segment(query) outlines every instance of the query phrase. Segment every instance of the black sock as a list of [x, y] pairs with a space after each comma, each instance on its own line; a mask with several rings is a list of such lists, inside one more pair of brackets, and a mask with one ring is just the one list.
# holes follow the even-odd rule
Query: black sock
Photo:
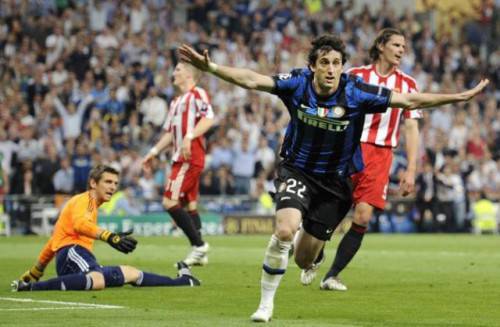
[[175, 278], [171, 278], [167, 276], [164, 276], [152, 273], [145, 272], [141, 272], [141, 276], [138, 281], [133, 286], [143, 287], [160, 286], [183, 286], [190, 285], [190, 281], [189, 277], [185, 275]]
[[338, 247], [335, 259], [328, 273], [326, 274], [325, 279], [332, 277], [337, 277], [340, 272], [346, 267], [355, 255], [361, 246], [362, 240], [367, 228], [363, 226], [357, 224], [353, 222], [349, 231], [345, 234]]
[[75, 274], [65, 275], [40, 282], [33, 283], [31, 289], [32, 291], [51, 290], [88, 290], [92, 288], [92, 281], [91, 276], [80, 273]]
[[191, 217], [196, 228], [201, 238], [201, 219], [197, 210], [192, 210], [188, 211], [188, 213]]
[[201, 238], [200, 234], [198, 232], [190, 215], [182, 208], [178, 205], [177, 205], [167, 210], [176, 223], [178, 227], [182, 229], [185, 234], [188, 238], [192, 246], [202, 246], [204, 243]]

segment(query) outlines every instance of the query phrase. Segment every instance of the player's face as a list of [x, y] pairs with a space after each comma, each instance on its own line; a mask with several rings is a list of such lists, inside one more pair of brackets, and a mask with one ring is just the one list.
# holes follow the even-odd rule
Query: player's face
[[184, 63], [180, 63], [176, 65], [176, 66], [173, 73], [173, 84], [178, 87], [184, 84], [186, 80], [191, 73], [191, 72], [188, 67]]
[[332, 50], [328, 52], [320, 52], [317, 59], [313, 66], [310, 67], [314, 74], [314, 78], [313, 82], [316, 92], [321, 95], [328, 95], [335, 92], [338, 86], [340, 78], [343, 68], [342, 59], [342, 55], [339, 51]]
[[95, 185], [95, 189], [97, 200], [101, 202], [105, 202], [109, 201], [118, 188], [118, 176], [114, 174], [110, 173], [104, 172], [99, 181]]
[[386, 44], [380, 46], [380, 58], [390, 64], [395, 66], [399, 66], [401, 60], [406, 48], [405, 42], [405, 38], [400, 35], [392, 35], [389, 40]]

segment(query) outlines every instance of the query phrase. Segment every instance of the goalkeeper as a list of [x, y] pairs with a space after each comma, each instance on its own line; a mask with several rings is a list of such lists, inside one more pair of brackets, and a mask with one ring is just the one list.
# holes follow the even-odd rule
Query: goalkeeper
[[[199, 281], [191, 275], [189, 268], [180, 262], [177, 266], [179, 270], [178, 277], [174, 279], [165, 276], [144, 272], [136, 268], [124, 265], [118, 266], [100, 266], [92, 252], [94, 240], [102, 240], [117, 250], [125, 254], [133, 252], [138, 242], [131, 236], [131, 232], [123, 233], [115, 233], [102, 229], [97, 226], [98, 207], [103, 203], [109, 201], [118, 188], [119, 174], [114, 168], [103, 165], [98, 165], [91, 170], [88, 181], [88, 191], [74, 196], [68, 201], [62, 210], [51, 237], [45, 245], [40, 254], [37, 263], [17, 280], [12, 282], [12, 291], [65, 290], [97, 290], [129, 284], [136, 286], [196, 286], [200, 285]], [[37, 281], [42, 277], [44, 270], [55, 255], [56, 259], [56, 269], [58, 277], [44, 281]]]

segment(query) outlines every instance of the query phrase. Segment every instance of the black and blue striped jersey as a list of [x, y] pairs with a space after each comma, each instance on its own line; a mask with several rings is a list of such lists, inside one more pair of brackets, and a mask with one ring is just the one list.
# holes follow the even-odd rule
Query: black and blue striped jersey
[[363, 166], [361, 153], [359, 147], [360, 139], [363, 127], [365, 113], [377, 113], [386, 111], [390, 102], [391, 90], [383, 87], [367, 84], [359, 77], [342, 73], [340, 79], [339, 86], [336, 92], [326, 97], [319, 96], [312, 87], [313, 73], [308, 68], [294, 70], [288, 74], [280, 74], [273, 77], [275, 84], [273, 93], [279, 96], [286, 106], [291, 116], [291, 120], [287, 128], [280, 154], [286, 164], [291, 165], [307, 173], [318, 174], [334, 174], [342, 176], [361, 170]]

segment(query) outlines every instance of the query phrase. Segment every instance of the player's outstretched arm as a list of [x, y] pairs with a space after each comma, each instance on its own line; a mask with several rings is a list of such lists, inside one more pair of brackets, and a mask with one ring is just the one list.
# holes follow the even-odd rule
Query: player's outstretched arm
[[216, 64], [211, 61], [208, 54], [208, 50], [204, 50], [203, 55], [184, 43], [178, 50], [179, 55], [181, 60], [193, 66], [202, 71], [207, 71], [220, 78], [230, 83], [235, 84], [244, 88], [270, 92], [274, 89], [274, 80], [269, 76], [263, 75], [248, 69], [225, 66]]
[[489, 81], [488, 79], [483, 79], [472, 89], [460, 93], [448, 94], [426, 93], [401, 93], [393, 92], [390, 103], [390, 107], [398, 107], [410, 109], [427, 108], [432, 107], [469, 100], [478, 94], [488, 85]]

